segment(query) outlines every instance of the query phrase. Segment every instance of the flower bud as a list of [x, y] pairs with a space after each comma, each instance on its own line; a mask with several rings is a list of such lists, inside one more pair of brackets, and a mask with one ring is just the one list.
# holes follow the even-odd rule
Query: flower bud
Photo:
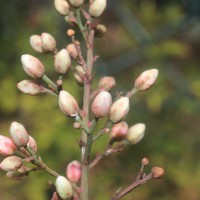
[[68, 52], [67, 53], [66, 49], [61, 49], [63, 50], [59, 51], [55, 57], [54, 63], [55, 71], [59, 74], [65, 74], [69, 67], [70, 67], [71, 63], [71, 59]]
[[74, 76], [77, 83], [81, 86], [85, 85], [84, 84], [84, 80], [83, 77], [85, 74], [85, 72], [82, 66], [79, 65], [75, 67], [75, 71]]
[[100, 37], [104, 36], [107, 31], [107, 30], [106, 26], [102, 24], [98, 24], [95, 31], [95, 37]]
[[37, 95], [43, 93], [43, 87], [36, 82], [31, 80], [24, 80], [22, 81], [17, 84], [17, 88], [22, 92], [26, 94], [33, 95]]
[[21, 60], [24, 71], [30, 76], [34, 78], [41, 78], [44, 74], [45, 70], [44, 66], [37, 58], [27, 54], [21, 56]]
[[10, 134], [15, 144], [20, 147], [25, 146], [26, 146], [29, 140], [29, 136], [27, 131], [23, 125], [17, 122], [12, 122], [10, 128]]
[[66, 175], [69, 180], [70, 181], [74, 183], [78, 182], [80, 180], [81, 176], [81, 164], [77, 161], [75, 160], [70, 163], [69, 164], [67, 167], [66, 171]]
[[115, 77], [109, 76], [105, 76], [101, 78], [98, 84], [98, 87], [101, 88], [102, 88], [108, 91], [112, 89], [112, 88], [116, 86], [116, 82], [114, 78]]
[[164, 174], [164, 169], [160, 167], [155, 166], [155, 168], [154, 166], [151, 170], [153, 179], [154, 178], [155, 179], [161, 178]]
[[29, 140], [27, 144], [28, 148], [29, 146], [35, 153], [37, 150], [37, 144], [35, 140], [32, 136], [29, 135]]
[[119, 122], [124, 119], [127, 114], [129, 110], [129, 98], [127, 97], [120, 97], [118, 100], [113, 103], [110, 109], [109, 118], [112, 123], [116, 123]]
[[96, 117], [102, 118], [106, 116], [107, 115], [108, 115], [112, 102], [112, 97], [110, 93], [106, 91], [101, 91], [95, 98], [92, 104], [91, 109], [91, 110]]
[[124, 139], [127, 134], [128, 130], [128, 124], [124, 121], [121, 122], [113, 125], [113, 126], [111, 130], [110, 137], [115, 140], [118, 141], [120, 141]]
[[71, 199], [71, 198], [73, 194], [73, 189], [71, 183], [63, 176], [58, 176], [55, 182], [55, 184], [56, 190], [59, 196], [64, 200], [66, 200]]
[[104, 11], [106, 7], [107, 1], [105, 0], [95, 0], [90, 4], [89, 9], [89, 14], [93, 17], [99, 17]]
[[136, 124], [130, 127], [128, 131], [127, 137], [126, 137], [128, 141], [132, 144], [135, 144], [142, 140], [142, 139], [144, 136], [146, 125], [142, 123], [137, 123], [139, 124]]
[[134, 87], [138, 90], [144, 91], [145, 90], [150, 89], [148, 88], [152, 87], [156, 80], [158, 75], [158, 70], [156, 69], [149, 69], [151, 70], [147, 70], [143, 72], [143, 73], [139, 75], [137, 79], [135, 81]]
[[142, 159], [142, 163], [141, 161], [142, 165], [144, 165], [145, 166], [149, 164], [149, 159], [145, 157]]
[[70, 12], [70, 7], [69, 3], [65, 0], [54, 0], [54, 5], [58, 13], [65, 16], [66, 14], [67, 16]]
[[54, 192], [52, 197], [51, 200], [60, 200], [60, 199], [57, 193], [55, 192]]
[[45, 52], [53, 52], [56, 48], [56, 41], [53, 36], [48, 33], [42, 33], [41, 36], [42, 48], [43, 48]]
[[84, 0], [69, 0], [70, 4], [73, 6], [78, 7], [84, 3]]
[[11, 171], [9, 172], [15, 171], [21, 167], [22, 163], [22, 159], [20, 157], [14, 156], [10, 156], [6, 158], [0, 163], [0, 169], [1, 169], [5, 171]]
[[31, 46], [36, 52], [43, 53], [44, 51], [42, 47], [42, 45], [41, 36], [39, 35], [32, 35], [29, 40]]
[[22, 165], [17, 171], [9, 172], [7, 172], [6, 177], [11, 179], [14, 180], [21, 180], [27, 177], [29, 173], [29, 168], [26, 167]]
[[70, 44], [68, 44], [66, 48], [66, 49], [72, 58], [76, 59], [78, 57], [78, 53], [76, 48], [74, 44], [72, 43]]
[[14, 140], [12, 140], [8, 137], [1, 135], [0, 136], [0, 155], [7, 156], [13, 155], [16, 149], [16, 147], [13, 141]]
[[74, 97], [69, 93], [63, 90], [61, 92], [60, 90], [59, 97], [59, 105], [62, 112], [67, 116], [72, 116], [72, 117], [77, 115], [78, 113], [78, 104]]

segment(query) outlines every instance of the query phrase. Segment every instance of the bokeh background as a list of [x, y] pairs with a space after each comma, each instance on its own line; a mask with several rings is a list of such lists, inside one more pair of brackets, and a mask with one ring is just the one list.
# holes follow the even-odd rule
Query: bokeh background
[[[131, 110], [127, 118], [128, 125], [140, 122], [146, 123], [147, 127], [145, 138], [137, 145], [128, 147], [122, 152], [105, 159], [92, 171], [90, 181], [90, 199], [101, 200], [110, 198], [117, 188], [126, 186], [134, 179], [140, 167], [140, 160], [145, 156], [150, 159], [150, 165], [146, 168], [147, 173], [155, 165], [162, 166], [166, 172], [163, 179], [149, 182], [123, 198], [129, 200], [135, 199], [140, 200], [167, 200], [171, 199], [182, 200], [200, 200], [200, 160], [199, 156], [200, 150], [200, 71], [199, 67], [200, 59], [200, 0], [108, 0], [108, 8], [101, 20], [107, 27], [108, 31], [104, 38], [95, 41], [96, 54], [100, 56], [95, 69], [97, 80], [94, 84], [95, 86], [102, 75], [115, 75], [118, 89], [114, 91], [127, 91], [133, 87], [134, 80], [142, 71], [152, 68], [158, 68], [160, 73], [157, 82], [153, 88], [146, 92], [138, 94], [131, 99]], [[30, 134], [37, 140], [39, 153], [49, 166], [64, 174], [67, 163], [75, 159], [80, 159], [79, 150], [77, 143], [80, 133], [71, 128], [72, 120], [64, 117], [59, 110], [56, 98], [48, 95], [33, 97], [22, 94], [16, 89], [16, 83], [28, 78], [21, 68], [20, 55], [27, 53], [36, 56], [45, 64], [47, 74], [53, 78], [56, 78], [53, 68], [52, 57], [48, 55], [40, 55], [32, 50], [29, 44], [29, 35], [50, 32], [57, 40], [60, 49], [65, 47], [70, 41], [65, 32], [69, 27], [62, 17], [57, 14], [54, 8], [53, 1], [41, 0], [13, 0], [11, 1], [1, 1], [0, 10], [0, 133], [9, 136], [9, 126], [12, 121], [17, 121], [23, 124], [28, 129]], [[0, 171], [0, 200], [45, 200], [50, 199], [51, 191], [47, 181], [55, 181], [52, 177], [41, 172], [32, 173], [27, 179], [20, 181], [8, 180], [5, 176], [5, 172]], [[73, 75], [70, 73], [65, 76], [65, 89], [72, 93], [77, 99], [81, 100], [82, 88], [78, 87], [73, 79]], [[102, 152], [109, 137], [104, 137], [95, 143], [94, 151]]]

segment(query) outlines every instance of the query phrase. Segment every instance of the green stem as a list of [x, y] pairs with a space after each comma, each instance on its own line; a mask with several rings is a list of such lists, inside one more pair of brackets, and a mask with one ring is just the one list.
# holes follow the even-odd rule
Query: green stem
[[57, 87], [57, 86], [49, 77], [44, 74], [42, 77], [43, 82], [44, 81], [49, 85], [57, 92], [58, 92]]
[[83, 24], [82, 23], [80, 12], [80, 8], [79, 8], [77, 9], [76, 10], [77, 24], [79, 28], [84, 39], [86, 40], [86, 37]]

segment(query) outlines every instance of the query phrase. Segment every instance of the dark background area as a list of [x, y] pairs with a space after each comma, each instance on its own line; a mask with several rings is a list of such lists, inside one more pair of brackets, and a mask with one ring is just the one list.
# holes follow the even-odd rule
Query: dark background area
[[[102, 75], [114, 75], [117, 82], [117, 91], [127, 91], [133, 87], [134, 80], [142, 71], [152, 68], [159, 68], [159, 77], [155, 86], [146, 92], [138, 94], [131, 99], [131, 106], [127, 121], [130, 126], [139, 122], [145, 123], [147, 127], [146, 134], [143, 140], [135, 146], [129, 146], [122, 152], [105, 159], [91, 172], [90, 186], [91, 199], [99, 200], [108, 199], [120, 186], [125, 187], [134, 179], [140, 167], [140, 159], [145, 156], [150, 159], [150, 164], [147, 168], [147, 172], [155, 165], [162, 166], [166, 171], [163, 179], [149, 182], [123, 198], [129, 200], [133, 199], [142, 200], [167, 200], [171, 199], [182, 200], [190, 199], [195, 200], [200, 199], [200, 161], [199, 157], [200, 147], [199, 127], [200, 111], [200, 71], [199, 67], [200, 59], [200, 2], [196, 0], [122, 0], [108, 0], [108, 7], [104, 16], [100, 17], [101, 22], [107, 26], [107, 34], [102, 38], [95, 41], [96, 54], [101, 56], [95, 66], [97, 78], [94, 87]], [[39, 34], [43, 32], [50, 32], [57, 40], [59, 49], [63, 48], [71, 41], [66, 35], [66, 31], [69, 27], [62, 17], [54, 9], [53, 1], [25, 0], [1, 1], [0, 12], [0, 131], [2, 135], [9, 135], [9, 126], [12, 121], [17, 121], [23, 124], [28, 129], [30, 134], [37, 140], [39, 153], [49, 166], [65, 175], [65, 168], [70, 161], [79, 158], [79, 148], [77, 142], [80, 133], [71, 128], [72, 120], [64, 117], [59, 110], [56, 98], [46, 95], [33, 97], [22, 94], [16, 89], [16, 83], [29, 77], [23, 72], [20, 59], [21, 55], [27, 53], [38, 57], [45, 65], [48, 76], [54, 77], [52, 57], [48, 55], [40, 55], [32, 50], [29, 44], [29, 37], [33, 34]], [[27, 179], [19, 182], [8, 180], [5, 176], [5, 172], [0, 171], [0, 199], [5, 200], [41, 200], [50, 199], [48, 181], [54, 181], [54, 179], [41, 172], [32, 173]], [[65, 89], [71, 93], [80, 100], [82, 92], [73, 79], [73, 75], [70, 73], [65, 76]], [[108, 137], [104, 137], [95, 143], [94, 151], [102, 152], [106, 144]]]

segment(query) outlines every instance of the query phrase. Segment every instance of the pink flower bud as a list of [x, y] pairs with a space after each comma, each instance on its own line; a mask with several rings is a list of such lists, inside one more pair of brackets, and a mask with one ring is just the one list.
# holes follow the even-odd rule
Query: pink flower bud
[[151, 170], [152, 176], [154, 179], [158, 179], [162, 177], [164, 174], [164, 169], [160, 167], [155, 166], [155, 168], [154, 166]]
[[21, 60], [24, 71], [30, 76], [34, 78], [41, 78], [44, 74], [45, 70], [44, 66], [37, 58], [27, 54], [21, 56]]
[[55, 57], [54, 63], [55, 71], [59, 74], [65, 74], [69, 67], [70, 67], [71, 63], [71, 59], [68, 52], [67, 53], [66, 49], [61, 49], [63, 50], [59, 51]]
[[33, 35], [30, 37], [30, 41], [29, 39], [31, 47], [37, 52], [42, 53], [45, 51], [43, 49], [42, 46], [41, 36], [39, 35]]
[[112, 89], [112, 88], [116, 86], [116, 82], [114, 78], [115, 77], [109, 76], [104, 76], [106, 77], [102, 77], [99, 82], [98, 85], [99, 88], [102, 88], [108, 91]]
[[71, 198], [73, 194], [73, 189], [71, 183], [63, 176], [58, 176], [55, 182], [55, 184], [56, 190], [59, 196], [64, 200], [66, 200], [71, 199]]
[[12, 122], [10, 128], [10, 134], [15, 144], [20, 147], [25, 146], [26, 146], [29, 140], [29, 136], [27, 131], [23, 125], [17, 122]]
[[22, 163], [22, 159], [20, 157], [14, 156], [10, 156], [6, 158], [0, 163], [0, 169], [1, 169], [5, 171], [11, 171], [9, 172], [15, 171], [21, 167]]
[[152, 87], [156, 80], [158, 75], [158, 70], [156, 69], [149, 69], [151, 70], [147, 70], [143, 72], [143, 73], [139, 75], [137, 79], [135, 81], [134, 87], [138, 90], [144, 91], [145, 90], [150, 89], [148, 88]]
[[22, 92], [26, 94], [33, 95], [37, 95], [43, 93], [43, 87], [36, 82], [31, 80], [24, 80], [22, 81], [17, 84], [17, 88]]
[[113, 125], [113, 126], [111, 130], [110, 137], [117, 141], [119, 141], [123, 140], [126, 136], [128, 131], [128, 124], [124, 121], [121, 122]]
[[56, 41], [53, 36], [48, 33], [42, 33], [41, 35], [42, 49], [43, 47], [44, 51], [49, 52], [53, 52], [56, 48]]
[[76, 48], [74, 44], [72, 43], [70, 44], [68, 44], [66, 48], [66, 49], [72, 58], [76, 59], [78, 57], [78, 53]]
[[11, 179], [14, 180], [21, 180], [25, 179], [28, 175], [29, 173], [29, 168], [26, 167], [22, 165], [17, 171], [9, 172], [7, 172], [6, 177]]
[[110, 107], [112, 103], [112, 98], [109, 92], [105, 91], [101, 91], [95, 98], [93, 102], [91, 107], [91, 111], [93, 112], [96, 117], [99, 117], [102, 118], [109, 114]]
[[63, 90], [61, 92], [60, 90], [59, 97], [59, 105], [62, 112], [67, 116], [72, 116], [72, 117], [77, 115], [78, 113], [78, 104], [74, 97], [69, 93]]
[[131, 144], [135, 144], [141, 141], [144, 136], [146, 126], [144, 125], [146, 124], [141, 123], [137, 123], [139, 124], [136, 124], [130, 127], [128, 131], [127, 137], [126, 138]]
[[85, 72], [82, 66], [79, 65], [75, 67], [75, 71], [74, 76], [77, 83], [81, 86], [83, 86], [84, 82], [83, 77], [85, 74]]
[[65, 0], [54, 0], [54, 5], [58, 13], [65, 16], [66, 14], [67, 16], [70, 12], [70, 7], [69, 3]]
[[27, 144], [28, 148], [29, 146], [35, 153], [37, 150], [37, 144], [35, 140], [32, 136], [29, 135], [29, 140]]
[[13, 141], [14, 140], [12, 140], [8, 137], [1, 135], [0, 136], [0, 155], [7, 156], [13, 155], [16, 149], [16, 147]]
[[104, 11], [106, 7], [107, 1], [108, 0], [95, 0], [90, 4], [89, 9], [89, 14], [93, 17], [99, 17]]
[[124, 119], [127, 114], [129, 110], [129, 98], [127, 97], [120, 97], [118, 100], [113, 103], [110, 109], [110, 111], [109, 118], [111, 122], [115, 123], [119, 122]]
[[77, 161], [75, 160], [70, 163], [69, 164], [67, 167], [66, 171], [66, 175], [69, 180], [70, 181], [75, 183], [79, 181], [81, 177], [81, 164]]
[[73, 6], [78, 7], [84, 3], [84, 0], [69, 0], [70, 4]]

